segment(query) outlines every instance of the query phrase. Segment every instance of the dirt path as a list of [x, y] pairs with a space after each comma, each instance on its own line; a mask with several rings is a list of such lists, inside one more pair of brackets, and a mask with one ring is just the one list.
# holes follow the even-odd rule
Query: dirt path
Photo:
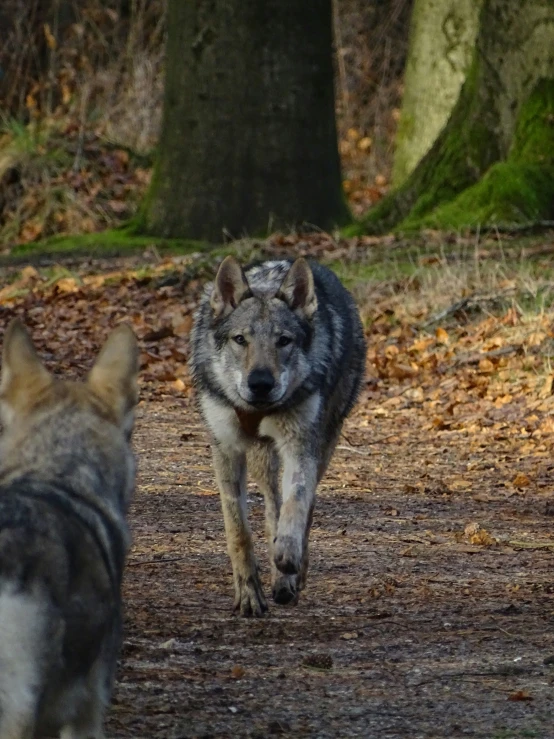
[[[368, 382], [319, 493], [311, 539], [311, 573], [297, 608], [272, 607], [267, 618], [251, 621], [232, 616], [232, 580], [207, 439], [194, 408], [186, 365], [192, 314], [206, 275], [183, 257], [160, 265], [154, 256], [147, 272], [134, 260], [84, 265], [78, 273], [25, 270], [0, 291], [1, 331], [15, 314], [24, 318], [48, 366], [82, 376], [111, 326], [124, 319], [132, 324], [141, 342], [142, 397], [135, 434], [140, 473], [132, 518], [135, 542], [125, 577], [125, 640], [108, 734], [113, 739], [154, 739], [298, 736], [321, 738], [554, 738], [552, 687], [554, 675], [554, 505], [552, 501], [554, 460], [553, 374], [547, 363], [554, 354], [554, 313], [542, 309], [527, 317], [511, 303], [501, 303], [494, 314], [469, 310], [429, 329], [418, 302], [417, 281], [380, 284], [359, 293], [368, 327]], [[267, 593], [269, 589], [261, 497], [251, 489], [250, 510]]]
[[[109, 736], [134, 738], [307, 736], [312, 737], [554, 737], [552, 687], [554, 652], [551, 548], [523, 549], [506, 543], [488, 547], [470, 544], [463, 532], [468, 523], [478, 522], [500, 541], [539, 541], [554, 546], [553, 527], [545, 506], [551, 486], [548, 459], [511, 459], [521, 474], [532, 473], [534, 482], [522, 494], [509, 490], [497, 467], [500, 459], [510, 465], [513, 441], [476, 448], [470, 436], [449, 431], [422, 434], [416, 413], [413, 426], [398, 435], [398, 419], [379, 414], [379, 401], [365, 401], [347, 426], [346, 437], [320, 490], [312, 534], [311, 579], [297, 608], [273, 607], [265, 620], [243, 620], [231, 615], [232, 587], [218, 498], [214, 488], [206, 435], [187, 401], [145, 402], [138, 420], [136, 446], [140, 459], [140, 478], [133, 514], [135, 545], [126, 575], [126, 636], [115, 702], [109, 722]], [[262, 498], [252, 489], [249, 508], [267, 584]]]

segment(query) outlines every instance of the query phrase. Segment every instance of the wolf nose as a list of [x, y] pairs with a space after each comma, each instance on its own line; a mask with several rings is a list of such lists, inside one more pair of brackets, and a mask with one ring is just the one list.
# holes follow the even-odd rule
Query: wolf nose
[[275, 386], [275, 380], [270, 370], [266, 369], [256, 369], [252, 371], [248, 377], [248, 385], [255, 398], [263, 398], [267, 396]]

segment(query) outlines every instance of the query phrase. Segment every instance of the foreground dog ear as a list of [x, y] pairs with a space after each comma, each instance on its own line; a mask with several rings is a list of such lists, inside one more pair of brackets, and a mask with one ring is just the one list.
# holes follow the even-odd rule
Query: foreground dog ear
[[317, 299], [315, 293], [314, 283], [312, 271], [307, 261], [302, 257], [295, 260], [281, 285], [278, 293], [278, 297], [284, 300], [292, 310], [302, 315], [307, 319], [311, 319], [317, 308]]
[[234, 310], [249, 290], [248, 284], [241, 267], [237, 260], [233, 257], [229, 255], [223, 261], [220, 266], [215, 279], [214, 285], [210, 299], [210, 304], [215, 318], [223, 317]]
[[87, 382], [89, 386], [109, 407], [114, 412], [119, 424], [123, 426], [128, 424], [128, 416], [138, 401], [138, 378], [139, 352], [136, 337], [129, 326], [122, 324], [110, 334], [88, 376]]
[[4, 424], [9, 424], [15, 415], [30, 405], [33, 399], [46, 387], [52, 383], [53, 379], [40, 360], [30, 337], [23, 323], [18, 319], [12, 319], [4, 335], [0, 389], [0, 414]]

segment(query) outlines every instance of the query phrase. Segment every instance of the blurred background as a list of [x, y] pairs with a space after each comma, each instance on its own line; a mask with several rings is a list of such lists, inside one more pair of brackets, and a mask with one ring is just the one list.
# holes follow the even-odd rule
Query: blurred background
[[[167, 0], [3, 0], [0, 13], [0, 243], [27, 243], [60, 233], [88, 233], [114, 226], [133, 215], [148, 185], [162, 114]], [[386, 194], [391, 176], [394, 138], [400, 114], [412, 0], [334, 0], [335, 70], [337, 121], [344, 188], [354, 215], [360, 215]]]

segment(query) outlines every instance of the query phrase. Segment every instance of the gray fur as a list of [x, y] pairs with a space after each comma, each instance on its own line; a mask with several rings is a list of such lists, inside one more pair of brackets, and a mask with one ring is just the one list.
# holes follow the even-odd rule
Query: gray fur
[[121, 605], [120, 587], [125, 557], [130, 542], [126, 514], [134, 486], [135, 464], [129, 441], [136, 395], [137, 344], [129, 328], [119, 327], [109, 338], [86, 383], [71, 383], [53, 378], [41, 364], [22, 325], [14, 321], [5, 335], [0, 406], [4, 430], [0, 443], [0, 739], [27, 739], [60, 735], [65, 739], [102, 739], [104, 714], [110, 699], [120, 639]]
[[295, 262], [284, 260], [266, 262], [242, 269], [230, 256], [222, 263], [214, 284], [208, 286], [196, 316], [192, 336], [191, 366], [202, 412], [211, 435], [215, 472], [221, 496], [227, 540], [235, 584], [235, 608], [243, 615], [261, 615], [267, 608], [259, 578], [246, 511], [246, 465], [265, 496], [267, 537], [270, 553], [274, 601], [282, 604], [297, 601], [299, 591], [305, 586], [308, 563], [308, 540], [317, 485], [328, 466], [344, 421], [357, 399], [363, 379], [366, 350], [362, 325], [352, 297], [328, 268], [300, 259]]

